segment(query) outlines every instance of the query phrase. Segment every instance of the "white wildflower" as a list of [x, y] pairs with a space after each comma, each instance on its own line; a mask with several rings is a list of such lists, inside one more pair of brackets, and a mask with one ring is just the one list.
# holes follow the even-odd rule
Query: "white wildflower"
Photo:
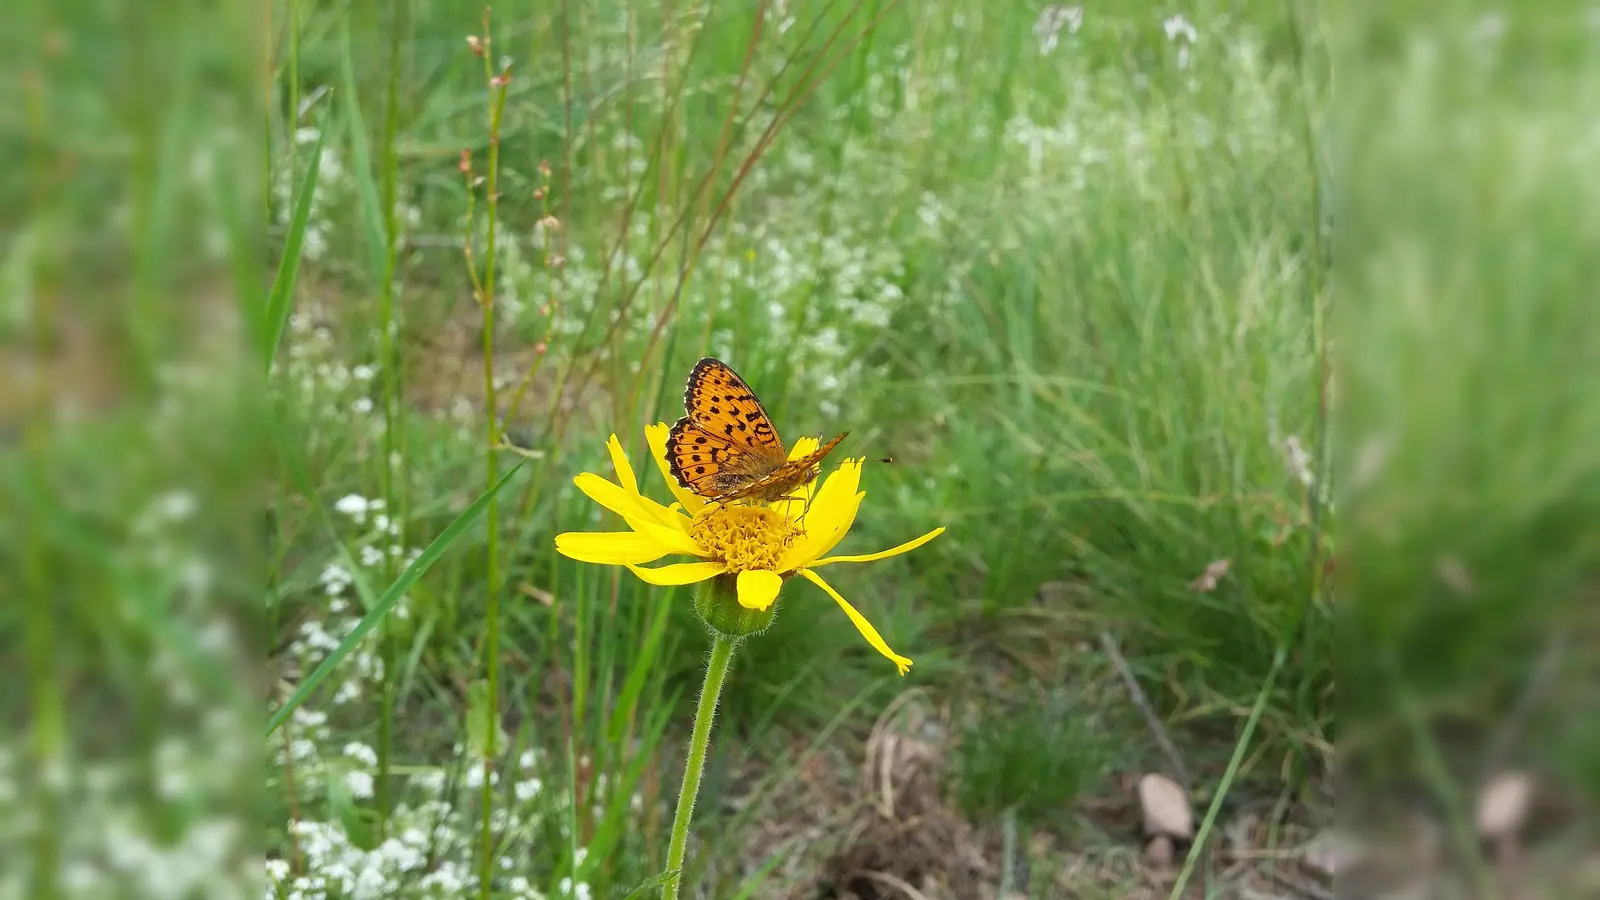
[[371, 503], [364, 497], [356, 494], [350, 494], [343, 497], [335, 503], [335, 510], [346, 515], [359, 524], [364, 522]]
[[1316, 481], [1310, 463], [1310, 455], [1303, 446], [1297, 435], [1291, 435], [1285, 440], [1284, 449], [1285, 455], [1292, 474], [1308, 488]]
[[1198, 39], [1198, 33], [1194, 26], [1181, 14], [1175, 14], [1164, 20], [1163, 27], [1169, 41], [1176, 41], [1181, 38], [1188, 43], [1195, 43]]
[[345, 783], [353, 795], [360, 798], [372, 797], [374, 788], [374, 780], [371, 774], [364, 771], [352, 771], [345, 774]]
[[1033, 27], [1033, 33], [1039, 42], [1041, 55], [1047, 55], [1057, 46], [1061, 29], [1065, 24], [1069, 34], [1076, 34], [1083, 23], [1083, 7], [1052, 4], [1042, 10]]

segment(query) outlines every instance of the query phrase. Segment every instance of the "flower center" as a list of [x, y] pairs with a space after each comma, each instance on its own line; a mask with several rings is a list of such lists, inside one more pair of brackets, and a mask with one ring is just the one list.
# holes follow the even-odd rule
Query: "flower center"
[[689, 527], [691, 536], [713, 559], [723, 562], [731, 572], [754, 570], [776, 570], [785, 551], [803, 534], [787, 517], [766, 506], [714, 506], [701, 512]]

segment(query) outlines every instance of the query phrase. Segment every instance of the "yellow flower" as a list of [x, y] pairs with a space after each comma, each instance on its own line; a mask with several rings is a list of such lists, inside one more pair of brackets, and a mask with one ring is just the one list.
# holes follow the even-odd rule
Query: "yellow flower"
[[[574, 482], [589, 498], [625, 519], [629, 532], [570, 532], [556, 536], [557, 550], [564, 555], [583, 562], [626, 566], [640, 578], [654, 585], [687, 585], [724, 575], [735, 576], [739, 606], [752, 610], [767, 610], [774, 602], [785, 579], [798, 575], [821, 587], [840, 607], [868, 642], [905, 674], [913, 661], [893, 652], [872, 624], [815, 571], [831, 564], [868, 562], [905, 553], [930, 541], [944, 531], [943, 526], [893, 548], [872, 554], [828, 556], [851, 528], [865, 493], [858, 490], [864, 459], [848, 459], [819, 485], [816, 481], [797, 490], [789, 498], [767, 505], [713, 505], [679, 486], [668, 473], [666, 457], [667, 424], [646, 426], [647, 438], [659, 468], [677, 502], [667, 507], [641, 494], [633, 470], [615, 434], [607, 444], [618, 481], [613, 482], [593, 473], [581, 473]], [[641, 565], [672, 554], [695, 556], [699, 560], [646, 568]], [[815, 438], [803, 438], [791, 450], [792, 459], [816, 449]]]

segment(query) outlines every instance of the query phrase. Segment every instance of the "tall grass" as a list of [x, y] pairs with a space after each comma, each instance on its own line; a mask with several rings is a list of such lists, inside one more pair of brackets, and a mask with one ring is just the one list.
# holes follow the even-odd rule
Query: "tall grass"
[[1350, 562], [1342, 590], [1352, 597], [1339, 640], [1368, 649], [1364, 663], [1339, 665], [1343, 735], [1353, 775], [1347, 801], [1352, 812], [1372, 811], [1400, 786], [1446, 812], [1470, 835], [1471, 791], [1491, 772], [1511, 765], [1534, 768], [1582, 807], [1600, 796], [1592, 755], [1595, 745], [1592, 640], [1598, 455], [1593, 293], [1596, 178], [1581, 160], [1592, 151], [1595, 98], [1583, 85], [1593, 65], [1557, 23], [1576, 21], [1577, 12], [1549, 8], [1534, 18], [1452, 15], [1425, 36], [1389, 41], [1400, 17], [1374, 14], [1356, 19], [1342, 51], [1374, 71], [1349, 94], [1355, 123], [1341, 149], [1362, 165], [1344, 193], [1340, 278], [1351, 296], [1336, 325], [1344, 356], [1339, 392], [1350, 398], [1341, 421], [1341, 462], [1349, 489], [1341, 551]]
[[[274, 611], [290, 647], [280, 664], [313, 668], [379, 609], [389, 610], [376, 653], [356, 648], [300, 730], [313, 738], [275, 761], [279, 822], [373, 821], [376, 835], [402, 835], [426, 814], [450, 823], [428, 852], [439, 872], [471, 848], [460, 889], [484, 896], [516, 890], [624, 892], [662, 869], [661, 771], [675, 772], [684, 688], [704, 649], [684, 602], [557, 561], [549, 542], [555, 531], [598, 527], [568, 484], [572, 472], [597, 469], [609, 433], [643, 460], [640, 424], [675, 417], [679, 378], [698, 355], [720, 354], [753, 380], [789, 436], [849, 427], [855, 453], [895, 456], [867, 488], [886, 497], [863, 540], [935, 519], [953, 529], [890, 593], [881, 581], [852, 583], [899, 645], [920, 646], [918, 674], [949, 697], [980, 703], [997, 665], [1033, 673], [1048, 694], [1105, 677], [1105, 661], [1060, 651], [1110, 628], [1202, 773], [1247, 779], [1321, 765], [1330, 699], [1332, 634], [1318, 596], [1324, 567], [1326, 302], [1319, 164], [1318, 36], [1274, 10], [1192, 12], [1192, 35], [1152, 10], [1086, 14], [1044, 50], [1031, 11], [837, 4], [826, 8], [495, 7], [491, 41], [480, 6], [407, 5], [369, 22], [339, 8], [312, 6], [275, 39], [294, 50], [276, 85], [280, 107], [331, 83], [340, 89], [276, 135], [279, 161], [317, 152], [316, 199], [301, 233], [308, 252], [286, 343], [310, 508], [336, 506], [327, 524], [285, 523]], [[746, 742], [723, 761], [772, 759], [796, 734], [853, 727], [890, 696], [888, 678], [814, 605], [797, 598], [784, 609], [759, 658], [733, 672], [723, 703], [730, 730]], [[390, 604], [347, 605], [368, 579], [391, 584], [414, 547], [500, 477], [502, 453], [529, 458], [521, 495], [487, 499], [484, 519]], [[764, 874], [691, 848], [684, 883], [753, 890]], [[368, 810], [358, 760], [338, 748], [376, 735], [377, 794]], [[271, 838], [293, 874], [313, 874], [315, 864], [289, 827]], [[1014, 808], [1023, 779], [967, 787], [991, 809]], [[374, 360], [384, 422], [367, 420], [358, 368]], [[710, 817], [703, 844], [734, 846], [744, 818]], [[1261, 697], [1249, 755], [1228, 761], [1247, 709]], [[1226, 558], [1229, 573], [1208, 591], [1190, 586], [1209, 565]], [[441, 785], [435, 774], [456, 743], [472, 750]], [[1062, 584], [1075, 603], [1040, 602], [1041, 586]], [[782, 765], [757, 796], [769, 797], [796, 773]]]
[[[682, 375], [701, 354], [725, 357], [752, 381], [788, 437], [850, 429], [846, 453], [896, 460], [872, 469], [861, 546], [941, 522], [951, 530], [925, 550], [839, 584], [918, 665], [903, 683], [803, 590], [730, 673], [682, 877], [685, 894], [746, 897], [817, 893], [865, 804], [856, 771], [876, 719], [900, 712], [908, 690], [937, 713], [914, 739], [950, 750], [940, 796], [1012, 862], [1021, 828], [1091, 843], [1117, 774], [1167, 765], [1101, 647], [1113, 639], [1195, 778], [1211, 834], [1239, 791], [1314, 808], [1338, 738], [1353, 779], [1342, 810], [1418, 793], [1445, 813], [1467, 858], [1469, 793], [1487, 771], [1531, 765], [1580, 802], [1600, 794], [1593, 673], [1597, 415], [1592, 27], [1567, 7], [1337, 10], [1264, 2], [1086, 7], [877, 2], [718, 4], [335, 4], [287, 0], [248, 10], [180, 3], [101, 8], [25, 1], [7, 10], [0, 198], [0, 659], [14, 663], [0, 754], [0, 896], [215, 895], [256, 884], [258, 851], [280, 896], [613, 897], [655, 888], [705, 640], [685, 596], [558, 559], [553, 534], [613, 526], [572, 488], [574, 473], [605, 470], [608, 435], [642, 462], [641, 425], [678, 416]], [[269, 697], [264, 791], [256, 769], [261, 693]], [[1198, 852], [1181, 877], [1206, 880]]]

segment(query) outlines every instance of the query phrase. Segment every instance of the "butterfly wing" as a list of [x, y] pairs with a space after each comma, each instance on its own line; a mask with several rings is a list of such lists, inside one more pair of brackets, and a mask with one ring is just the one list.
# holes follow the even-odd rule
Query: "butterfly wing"
[[728, 492], [716, 497], [720, 502], [748, 498], [755, 498], [771, 502], [786, 497], [818, 476], [820, 463], [849, 433], [845, 432], [832, 439], [815, 451], [797, 459], [787, 461], [776, 469], [754, 480], [735, 486]]
[[712, 438], [719, 437], [735, 450], [751, 454], [767, 466], [762, 475], [787, 463], [785, 448], [769, 416], [749, 385], [724, 362], [708, 357], [700, 360], [693, 368], [688, 379], [684, 396], [687, 418]]
[[666, 452], [669, 472], [682, 487], [708, 499], [717, 499], [759, 480], [771, 473], [772, 468], [766, 461], [722, 436], [708, 432], [685, 416], [677, 421], [668, 433]]

